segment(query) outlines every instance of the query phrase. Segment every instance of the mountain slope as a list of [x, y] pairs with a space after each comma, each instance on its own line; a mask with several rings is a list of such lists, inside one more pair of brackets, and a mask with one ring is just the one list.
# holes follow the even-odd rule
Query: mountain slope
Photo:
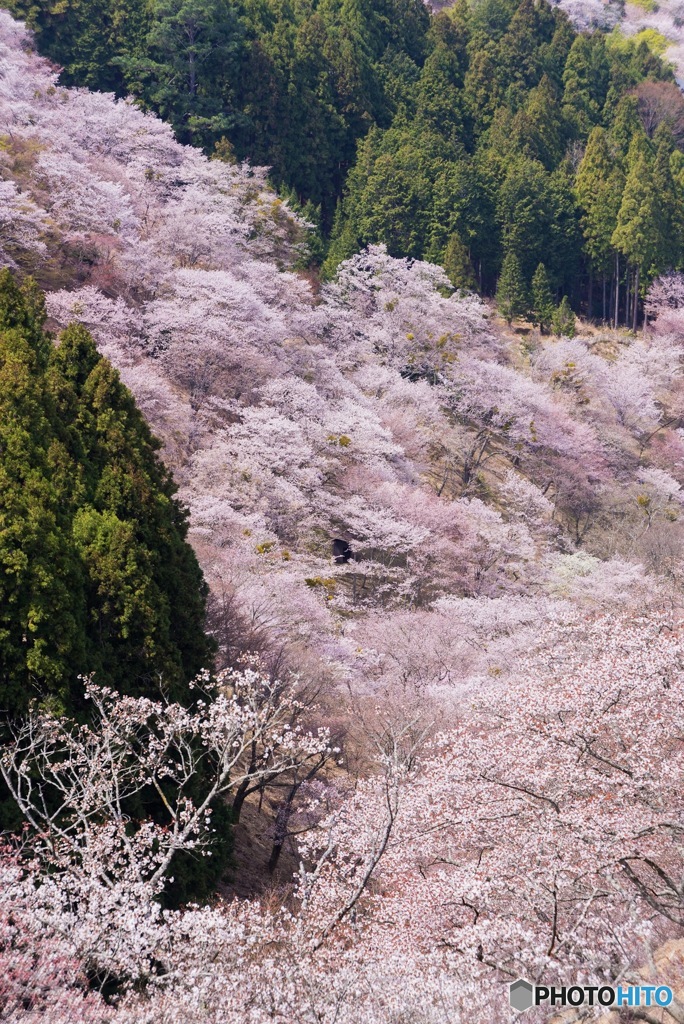
[[[448, 678], [475, 663], [500, 671], [514, 618], [521, 623], [540, 622], [562, 599], [583, 594], [593, 603], [640, 600], [660, 582], [643, 571], [646, 562], [663, 569], [646, 544], [660, 530], [663, 544], [679, 544], [679, 487], [682, 441], [677, 430], [680, 344], [668, 334], [636, 339], [606, 331], [567, 341], [503, 331], [479, 299], [454, 295], [443, 272], [426, 264], [392, 259], [375, 247], [348, 262], [335, 282], [316, 295], [304, 278], [281, 268], [294, 262], [307, 231], [266, 186], [262, 170], [210, 160], [176, 143], [163, 123], [110, 96], [57, 89], [52, 70], [25, 48], [23, 30], [3, 14], [3, 178], [9, 201], [4, 230], [5, 258], [32, 269], [50, 286], [47, 310], [60, 327], [77, 318], [92, 331], [164, 441], [165, 454], [192, 512], [192, 538], [213, 589], [225, 658], [234, 658], [247, 624], [250, 645], [291, 650], [294, 663], [345, 677], [392, 671], [393, 631], [414, 615], [422, 633], [447, 644]], [[330, 556], [333, 537], [348, 539], [363, 560], [335, 567]], [[486, 630], [488, 644], [471, 647], [468, 630]], [[498, 619], [501, 595], [510, 596], [504, 625]]]
[[[267, 186], [264, 170], [212, 160], [177, 143], [166, 125], [114, 97], [61, 88], [22, 27], [2, 13], [0, 20], [0, 242], [3, 264], [38, 276], [54, 327], [80, 321], [119, 370], [157, 434], [191, 514], [190, 536], [212, 590], [210, 622], [223, 664], [240, 665], [197, 710], [95, 694], [101, 720], [88, 731], [35, 715], [2, 759], [3, 769], [30, 805], [36, 774], [66, 780], [67, 833], [45, 805], [37, 810], [48, 831], [28, 830], [31, 863], [0, 847], [1, 984], [10, 1019], [163, 1024], [440, 1024], [457, 1018], [484, 1024], [510, 1020], [505, 985], [513, 977], [596, 985], [639, 978], [638, 965], [679, 929], [682, 807], [682, 523], [684, 452], [681, 368], [684, 282], [674, 274], [653, 287], [646, 334], [579, 325], [577, 337], [548, 337], [528, 324], [508, 325], [475, 295], [454, 293], [442, 269], [370, 246], [344, 263], [334, 281], [322, 287], [296, 268], [309, 230]], [[175, 841], [193, 858], [212, 837], [211, 818], [182, 801], [172, 828], [120, 813], [117, 783], [142, 788], [210, 761], [218, 749], [236, 800], [252, 786], [249, 820], [298, 857], [269, 888], [262, 837], [241, 856], [262, 879], [261, 896], [161, 911], [157, 898]], [[240, 661], [248, 650], [261, 655], [266, 675]]]

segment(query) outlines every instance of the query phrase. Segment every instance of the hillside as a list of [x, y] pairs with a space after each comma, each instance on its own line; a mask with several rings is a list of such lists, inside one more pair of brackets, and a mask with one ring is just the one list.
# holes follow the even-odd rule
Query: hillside
[[[684, 103], [665, 53], [669, 41], [651, 26], [641, 31], [631, 4], [623, 21], [619, 4], [542, 4], [531, 0], [460, 0], [431, 17], [421, 0], [327, 0], [292, 6], [272, 0], [183, 0], [80, 0], [56, 7], [47, 0], [12, 0], [7, 6], [34, 28], [41, 53], [63, 66], [60, 83], [117, 91], [169, 121], [181, 140], [233, 159], [270, 165], [270, 181], [316, 225], [305, 260], [330, 280], [340, 263], [370, 244], [385, 244], [391, 256], [428, 260], [443, 266], [453, 285], [493, 295], [514, 260], [523, 307], [538, 265], [543, 262], [557, 304], [565, 295], [574, 309], [587, 315], [635, 326], [641, 320], [643, 295], [655, 277], [684, 261], [684, 212], [680, 198], [683, 171], [680, 147]], [[649, 2], [645, 17], [666, 15]]]
[[[266, 172], [219, 148], [212, 159], [176, 140], [170, 127], [129, 100], [62, 85], [21, 24], [0, 11], [0, 258], [20, 279], [31, 273], [45, 293], [50, 328], [89, 331], [162, 442], [161, 454], [191, 515], [188, 535], [210, 589], [208, 627], [226, 675], [197, 683], [201, 697], [189, 710], [154, 691], [121, 700], [92, 688], [93, 721], [80, 731], [40, 710], [3, 757], [3, 771], [39, 838], [32, 867], [4, 849], [0, 918], [9, 1020], [314, 1024], [493, 1023], [510, 1019], [505, 984], [518, 976], [592, 984], [633, 977], [661, 943], [680, 934], [682, 699], [681, 603], [684, 483], [682, 380], [684, 284], [676, 272], [655, 280], [644, 305], [650, 322], [636, 332], [567, 317], [560, 337], [455, 285], [440, 266], [369, 244], [345, 260], [327, 283], [310, 271], [314, 227], [270, 186]], [[255, 855], [238, 854], [260, 896], [162, 911], [157, 901], [177, 850], [198, 857], [216, 798], [230, 801], [235, 820], [263, 823]], [[170, 813], [166, 828], [120, 808], [118, 782], [133, 801], [153, 783]], [[28, 780], [39, 776], [60, 800], [60, 815], [38, 805]], [[217, 783], [204, 801], [189, 788], [197, 766]], [[286, 867], [271, 886], [265, 858], [283, 850]], [[335, 539], [350, 545], [350, 554], [332, 557]]]
[[[8, 253], [31, 232], [35, 240], [24, 261], [48, 284], [70, 284], [47, 292], [48, 313], [60, 328], [76, 319], [89, 328], [131, 389], [158, 435], [192, 515], [191, 535], [214, 591], [233, 601], [254, 631], [354, 672], [374, 621], [389, 623], [411, 613], [440, 621], [440, 601], [490, 608], [505, 593], [524, 618], [540, 618], [544, 605], [587, 590], [588, 601], [631, 600], [631, 591], [610, 585], [611, 573], [624, 573], [637, 589], [657, 587], [647, 546], [654, 535], [679, 537], [679, 377], [670, 373], [681, 352], [671, 327], [642, 339], [604, 329], [561, 341], [532, 331], [509, 332], [474, 295], [459, 299], [438, 267], [388, 257], [378, 246], [348, 261], [335, 282], [316, 295], [303, 276], [281, 268], [294, 260], [306, 231], [264, 185], [261, 171], [211, 160], [178, 145], [160, 122], [123, 102], [85, 92], [58, 90], [49, 68], [19, 48], [21, 30], [4, 20], [15, 93], [6, 97], [4, 162], [9, 216]], [[343, 535], [364, 557], [359, 566], [331, 564], [332, 538]], [[604, 589], [583, 584], [592, 573], [608, 581]]]

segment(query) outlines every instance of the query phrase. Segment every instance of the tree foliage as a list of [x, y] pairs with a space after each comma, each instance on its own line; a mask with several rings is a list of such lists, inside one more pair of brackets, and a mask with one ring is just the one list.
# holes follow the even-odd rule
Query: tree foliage
[[20, 288], [7, 269], [0, 274], [0, 518], [0, 680], [3, 712], [17, 715], [33, 696], [60, 708], [79, 709], [82, 691], [79, 674], [91, 671], [100, 682], [131, 694], [162, 690], [177, 699], [187, 699], [187, 682], [211, 661], [211, 646], [203, 631], [205, 588], [197, 561], [186, 541], [186, 514], [174, 497], [174, 485], [156, 453], [158, 446], [114, 368], [100, 356], [89, 333], [77, 323], [65, 329], [56, 348], [44, 331], [43, 298], [30, 281]]
[[554, 299], [545, 265], [541, 262], [537, 268], [532, 279], [532, 306], [533, 322], [538, 325], [543, 333], [547, 333], [551, 327], [554, 311]]
[[574, 338], [576, 331], [576, 319], [567, 296], [564, 296], [560, 304], [553, 314], [552, 321], [554, 334], [560, 337]]
[[515, 253], [511, 252], [506, 255], [503, 262], [502, 270], [497, 289], [497, 302], [502, 314], [509, 323], [515, 318], [523, 315], [529, 310], [529, 298], [519, 261]]
[[[568, 294], [577, 308], [593, 314], [593, 282], [599, 277], [617, 275], [614, 289], [630, 283], [634, 268], [617, 258], [613, 239], [625, 181], [631, 167], [630, 147], [636, 138], [655, 154], [660, 142], [653, 137], [660, 124], [671, 133], [678, 131], [679, 107], [670, 71], [641, 44], [626, 42], [618, 52], [602, 33], [576, 35], [562, 12], [542, 4], [520, 3], [486, 15], [487, 31], [482, 31], [483, 5], [461, 5], [435, 18], [427, 41], [434, 47], [421, 69], [416, 102], [397, 111], [389, 129], [374, 129], [360, 145], [356, 163], [348, 176], [323, 273], [333, 275], [337, 262], [368, 242], [382, 241], [393, 255], [428, 258], [447, 266], [447, 248], [454, 233], [464, 242], [481, 291], [494, 293], [506, 255], [514, 251], [528, 289], [538, 263], [545, 263], [552, 287]], [[681, 244], [660, 247], [661, 230], [652, 217], [646, 233], [658, 256], [651, 262], [655, 273], [680, 265], [684, 255]], [[450, 112], [431, 119], [422, 100], [425, 90], [441, 95]], [[436, 58], [446, 44], [451, 62], [449, 76], [445, 76], [446, 58]], [[433, 80], [440, 68], [439, 91]], [[681, 188], [673, 205], [681, 206]]]
[[277, 184], [293, 189], [301, 201], [322, 207], [324, 225], [329, 228], [345, 175], [354, 158], [356, 143], [374, 123], [386, 124], [414, 84], [426, 52], [429, 15], [420, 0], [384, 0], [380, 3], [337, 1], [295, 6], [272, 0], [73, 0], [57, 7], [46, 0], [11, 0], [10, 9], [36, 30], [41, 50], [64, 67], [63, 82], [137, 95], [144, 104], [170, 120], [182, 141], [202, 145], [208, 152], [226, 135], [239, 158], [270, 166]]
[[[87, 706], [62, 716], [58, 695], [16, 727], [1, 756], [6, 778], [26, 816], [28, 862], [0, 849], [0, 989], [14, 1017], [192, 1024], [332, 1020], [353, 1024], [435, 1021], [443, 1011], [478, 1024], [508, 1017], [500, 977], [582, 978], [597, 986], [643, 969], [681, 912], [681, 778], [681, 589], [684, 572], [682, 394], [682, 279], [670, 275], [653, 290], [650, 331], [608, 345], [604, 336], [554, 337], [501, 330], [487, 303], [453, 288], [440, 267], [371, 245], [342, 264], [334, 281], [321, 287], [292, 271], [304, 229], [255, 168], [232, 162], [226, 143], [212, 162], [134, 104], [56, 86], [54, 71], [27, 47], [23, 30], [0, 12], [1, 114], [13, 134], [2, 143], [12, 208], [0, 231], [6, 259], [39, 266], [52, 321], [67, 331], [62, 360], [36, 325], [36, 291], [8, 292], [6, 333], [23, 358], [13, 363], [35, 479], [68, 476], [60, 506], [31, 480], [51, 515], [66, 517], [64, 556], [98, 592], [110, 579], [108, 616], [119, 615], [118, 596], [136, 598], [128, 626], [157, 598], [145, 581], [146, 555], [121, 504], [133, 507], [148, 464], [119, 458], [143, 441], [121, 421], [123, 397], [87, 339], [85, 325], [121, 373], [158, 432], [193, 514], [193, 541], [212, 582], [212, 624], [225, 664], [256, 647], [269, 665], [264, 673], [231, 673], [187, 702], [88, 687]], [[432, 246], [450, 251], [454, 278], [472, 262], [479, 220], [471, 198], [481, 183], [507, 180], [505, 211], [531, 212], [521, 235], [506, 221], [507, 265], [528, 265], [515, 240], [536, 241], [531, 224], [553, 223], [556, 243], [566, 245], [567, 204], [548, 220], [527, 186], [547, 170], [539, 154], [499, 160], [494, 153], [476, 177], [466, 158], [442, 169]], [[263, 839], [286, 864], [263, 900], [215, 899], [210, 907], [161, 908], [159, 886], [220, 834], [221, 794], [246, 830], [261, 812], [248, 849], [250, 872], [268, 871]], [[651, 173], [676, 182], [682, 170], [661, 131]], [[633, 104], [624, 103], [609, 145], [636, 133]], [[576, 162], [566, 160], [549, 175], [566, 196]], [[331, 539], [344, 537], [355, 557], [340, 565], [331, 556]], [[535, 59], [519, 41], [517, 82], [527, 80]], [[326, 724], [347, 731], [344, 759], [331, 747]], [[106, 1004], [82, 994], [88, 979], [116, 997]], [[500, 27], [502, 4], [486, 3], [487, 22]], [[37, 529], [32, 556], [45, 579], [51, 567], [40, 555]], [[562, 296], [564, 283], [548, 271], [548, 290]], [[44, 376], [59, 413], [42, 400]], [[135, 542], [131, 563], [118, 554]]]

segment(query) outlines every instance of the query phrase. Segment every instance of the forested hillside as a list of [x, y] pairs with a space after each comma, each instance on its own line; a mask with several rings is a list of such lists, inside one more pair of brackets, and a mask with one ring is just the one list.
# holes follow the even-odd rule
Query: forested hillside
[[301, 201], [318, 207], [328, 228], [348, 170], [354, 160], [356, 143], [373, 124], [388, 125], [402, 98], [418, 76], [428, 48], [429, 15], [420, 0], [385, 0], [373, 3], [332, 1], [315, 5], [246, 0], [235, 4], [217, 0], [99, 2], [77, 1], [59, 7], [46, 2], [6, 5], [36, 29], [42, 52], [64, 67], [63, 83], [135, 95], [173, 125], [181, 141], [201, 145], [209, 153], [217, 142], [235, 155], [272, 168], [276, 182], [291, 188]]
[[603, 279], [624, 278], [624, 262], [640, 271], [642, 284], [682, 261], [681, 156], [671, 130], [684, 105], [670, 70], [651, 54], [645, 42], [616, 47], [602, 34], [574, 35], [564, 15], [546, 5], [527, 2], [498, 24], [487, 18], [486, 4], [436, 20], [432, 32], [437, 38], [420, 77], [413, 102], [399, 112], [388, 130], [373, 129], [361, 144], [335, 227], [327, 268], [369, 242], [384, 241], [392, 255], [425, 258], [443, 264], [455, 285], [493, 292], [502, 269], [513, 264], [523, 292], [529, 290], [535, 269], [543, 262], [555, 294], [568, 294], [574, 307], [606, 319], [611, 307]]
[[[64, 1024], [500, 1024], [511, 1019], [507, 984], [515, 979], [600, 986], [650, 979], [675, 991], [661, 1024], [682, 1018], [682, 587], [684, 579], [684, 281], [677, 256], [628, 256], [621, 239], [674, 244], [681, 192], [674, 84], [667, 69], [638, 44], [616, 53], [601, 35], [577, 36], [557, 9], [524, 3], [481, 31], [479, 53], [521, 42], [502, 82], [510, 96], [460, 150], [465, 112], [438, 169], [447, 179], [491, 159], [511, 211], [507, 234], [497, 227], [501, 198], [490, 192], [495, 221], [481, 231], [503, 259], [482, 290], [498, 285], [498, 307], [454, 273], [480, 273], [473, 240], [431, 206], [434, 182], [416, 199], [415, 221], [445, 227], [444, 268], [379, 236], [362, 238], [326, 281], [311, 266], [321, 240], [300, 205], [276, 193], [265, 168], [235, 158], [232, 131], [220, 124], [203, 151], [136, 102], [63, 84], [22, 24], [0, 11], [0, 384], [0, 546], [5, 570], [0, 611], [4, 726], [0, 771], [26, 827], [0, 847], [0, 998], [7, 1021]], [[432, 118], [436, 138], [456, 99], [436, 82], [452, 51], [470, 74], [477, 5], [436, 19], [408, 4], [402, 13], [373, 7], [380, 35], [369, 65], [377, 76], [395, 31], [397, 78], [382, 80], [395, 108], [349, 137], [363, 139], [336, 224], [335, 244], [351, 236], [364, 191], [359, 169], [380, 175]], [[590, 88], [603, 88], [583, 127], [571, 130], [564, 82], [556, 160], [524, 152], [531, 106], [553, 90], [547, 65], [563, 39], [562, 79], [574, 50]], [[549, 242], [531, 250], [560, 185], [577, 240], [574, 278]], [[74, 66], [78, 6], [31, 15]], [[206, 862], [231, 831], [236, 860], [205, 905]], [[287, 50], [283, 22], [331, 27], [337, 15], [297, 7], [271, 23], [274, 49]], [[81, 38], [93, 74], [124, 75], [120, 44], [99, 55]], [[567, 299], [588, 303], [591, 265], [594, 323], [577, 319]], [[344, 5], [366, 48], [376, 45], [367, 19]], [[432, 70], [434, 107], [411, 105]], [[377, 178], [377, 217], [398, 198]], [[604, 271], [607, 305], [618, 299], [618, 325], [602, 321]], [[117, 32], [142, 33], [143, 23], [119, 11]], [[644, 208], [658, 226], [667, 207], [672, 227], [653, 235]], [[488, 147], [499, 116], [502, 155]], [[656, 96], [652, 131], [642, 103]], [[158, 40], [155, 62], [174, 51]], [[545, 138], [547, 106], [535, 124]]]
[[[684, 102], [656, 37], [647, 32], [577, 34], [563, 9], [530, 0], [462, 0], [431, 20], [420, 0], [388, 0], [383, 4], [326, 2], [319, 4], [154, 2], [53, 5], [18, 1], [9, 7], [36, 28], [42, 51], [64, 66], [63, 82], [132, 94], [172, 123], [182, 140], [271, 167], [274, 182], [300, 204], [324, 235], [310, 245], [309, 260], [323, 260], [323, 275], [332, 276], [339, 262], [368, 244], [385, 243], [391, 256], [424, 259], [443, 265], [453, 285], [494, 294], [500, 277], [514, 312], [538, 317], [531, 281], [541, 263], [556, 304], [564, 294], [577, 312], [634, 325], [642, 319], [642, 298], [654, 277], [684, 261], [682, 125]], [[591, 21], [585, 9], [569, 7], [577, 21]]]

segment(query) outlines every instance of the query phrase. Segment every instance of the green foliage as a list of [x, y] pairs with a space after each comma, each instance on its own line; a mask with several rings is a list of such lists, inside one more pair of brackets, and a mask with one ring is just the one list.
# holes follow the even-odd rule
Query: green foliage
[[612, 241], [613, 246], [624, 255], [629, 263], [640, 269], [642, 275], [653, 274], [657, 265], [659, 253], [665, 240], [659, 237], [661, 205], [655, 186], [653, 172], [653, 159], [649, 151], [635, 143], [630, 148], [629, 169]]
[[150, 25], [150, 12], [146, 0], [61, 0], [55, 3], [44, 0], [9, 0], [6, 4], [12, 14], [25, 20], [36, 33], [39, 49], [63, 68], [61, 79], [64, 85], [79, 85], [106, 91], [125, 92], [123, 76], [116, 62], [121, 55], [132, 54], [138, 50]]
[[431, 16], [419, 0], [149, 0], [8, 0], [11, 8], [37, 30], [41, 49], [64, 66], [64, 81], [133, 93], [171, 122], [183, 141], [199, 144], [217, 158], [269, 165], [275, 185], [315, 226], [303, 264], [320, 263], [323, 280], [332, 278], [339, 263], [368, 243], [384, 243], [392, 255], [440, 261], [459, 288], [476, 284], [487, 295], [495, 291], [506, 253], [515, 253], [527, 288], [541, 261], [553, 286], [580, 307], [580, 289], [588, 287], [586, 309], [592, 304], [592, 281], [616, 271], [616, 247], [623, 256], [634, 249], [623, 231], [615, 235], [634, 140], [638, 138], [658, 166], [651, 171], [662, 201], [648, 218], [649, 267], [639, 264], [641, 276], [684, 264], [684, 236], [681, 200], [684, 165], [675, 151], [655, 159], [661, 140], [649, 139], [642, 125], [638, 87], [644, 82], [673, 81], [672, 69], [658, 57], [666, 41], [651, 29], [630, 38], [618, 33], [576, 34], [565, 14], [546, 0], [459, 0], [446, 11]]
[[566, 119], [572, 126], [577, 137], [586, 138], [594, 126], [600, 123], [607, 96], [610, 74], [610, 68], [605, 45], [605, 37], [599, 32], [590, 37], [578, 35], [575, 39], [568, 55], [563, 74], [563, 112]]
[[549, 175], [538, 161], [519, 157], [512, 162], [499, 190], [497, 216], [501, 228], [505, 250], [516, 252], [525, 278], [528, 282], [538, 263], [544, 261], [555, 280], [572, 279], [578, 240], [574, 204], [570, 182], [562, 169]]
[[504, 259], [497, 289], [496, 298], [501, 314], [510, 324], [514, 318], [525, 315], [529, 309], [529, 298], [519, 260], [514, 252], [509, 252]]
[[654, 0], [629, 0], [629, 2], [649, 13], [656, 13], [659, 9], [658, 3]]
[[613, 253], [612, 238], [616, 225], [624, 183], [624, 174], [611, 149], [607, 135], [603, 128], [597, 126], [592, 132], [575, 180], [575, 191], [580, 212], [586, 253], [591, 266], [595, 269], [604, 271], [610, 267]]
[[575, 336], [576, 330], [576, 319], [567, 296], [564, 296], [560, 304], [554, 313], [552, 318], [553, 332], [556, 336], [559, 336], [571, 338]]
[[0, 700], [4, 713], [22, 714], [31, 698], [50, 700], [52, 706], [79, 712], [82, 690], [78, 674], [94, 672], [96, 680], [126, 693], [159, 693], [160, 686], [171, 699], [189, 701], [188, 682], [212, 661], [212, 648], [203, 631], [205, 587], [198, 564], [186, 540], [186, 514], [174, 498], [174, 485], [155, 453], [158, 446], [114, 369], [99, 355], [88, 332], [74, 324], [63, 333], [57, 348], [43, 332], [42, 298], [30, 284], [20, 289], [6, 270], [0, 273], [0, 624]]
[[653, 186], [658, 203], [656, 232], [657, 242], [657, 250], [654, 271], [680, 266], [684, 248], [684, 192], [676, 177], [677, 158], [682, 155], [674, 150], [671, 136], [664, 125], [658, 129], [654, 140], [657, 144], [656, 156], [653, 167]]
[[[668, 80], [672, 73], [641, 43], [627, 42], [620, 53], [606, 45], [605, 35], [576, 36], [563, 14], [545, 3], [480, 0], [464, 11], [462, 4], [451, 17], [456, 26], [445, 55], [445, 36], [434, 28], [427, 39], [432, 48], [420, 72], [414, 104], [403, 106], [388, 129], [373, 128], [359, 148], [333, 227], [325, 272], [330, 277], [337, 262], [365, 244], [384, 241], [391, 253], [445, 262], [448, 242], [456, 234], [464, 245], [482, 291], [493, 293], [506, 253], [515, 253], [527, 287], [539, 263], [543, 262], [553, 286], [575, 296], [579, 281], [591, 271], [607, 272], [614, 263], [613, 237], [625, 178], [624, 166], [633, 137], [645, 137], [633, 89], [646, 78]], [[578, 168], [578, 148], [588, 140], [587, 151]], [[438, 117], [430, 115], [423, 97], [429, 95]]]
[[656, 56], [660, 57], [671, 44], [671, 41], [656, 29], [649, 27], [643, 29], [631, 37], [625, 37], [618, 28], [614, 29], [609, 38], [609, 45], [615, 50], [623, 53], [628, 52], [631, 46], [643, 44]]
[[548, 76], [544, 75], [539, 85], [531, 90], [524, 107], [518, 111], [512, 122], [515, 149], [531, 159], [539, 161], [548, 171], [557, 166], [564, 152], [564, 143], [565, 127], [556, 89]]
[[453, 233], [447, 244], [442, 262], [445, 270], [455, 288], [462, 290], [469, 290], [473, 291], [477, 288], [473, 269], [467, 249], [457, 234]]
[[430, 40], [433, 44], [433, 48], [423, 67], [418, 83], [416, 102], [416, 116], [424, 130], [438, 132], [456, 146], [464, 133], [466, 113], [464, 109], [463, 82], [467, 61], [466, 51], [467, 29], [458, 22], [445, 16], [435, 19]]
[[[187, 539], [186, 513], [174, 498], [174, 484], [156, 454], [158, 446], [115, 370], [99, 355], [89, 333], [77, 324], [64, 331], [56, 348], [44, 330], [43, 298], [31, 281], [19, 288], [8, 270], [0, 271], [0, 704], [3, 726], [24, 714], [31, 699], [83, 719], [88, 712], [79, 675], [92, 673], [96, 681], [124, 693], [193, 703], [189, 683], [202, 668], [212, 668], [213, 646], [204, 633], [205, 583]], [[225, 809], [217, 806], [214, 824], [223, 824], [210, 861], [181, 857], [173, 870], [176, 880], [167, 897], [171, 902], [205, 895], [225, 867], [230, 848], [230, 832]], [[20, 829], [16, 808], [2, 783], [0, 787], [0, 829]], [[149, 792], [126, 811], [134, 817], [163, 815], [158, 793]]]
[[532, 279], [532, 319], [534, 324], [540, 327], [542, 333], [548, 333], [552, 325], [555, 311], [555, 306], [553, 294], [546, 269], [543, 263], [539, 263]]
[[173, 122], [181, 139], [210, 148], [234, 126], [235, 120], [228, 98], [226, 73], [236, 68], [236, 58], [243, 36], [235, 8], [220, 0], [154, 0], [149, 9], [150, 19], [149, 29], [141, 39], [140, 53], [124, 53], [112, 61], [121, 67], [127, 87], [139, 95], [165, 119]]
[[[8, 0], [9, 9], [37, 31], [41, 51], [64, 67], [63, 82], [133, 94], [172, 123], [182, 141], [202, 145], [209, 153], [220, 138], [227, 135], [237, 157], [270, 166], [276, 183], [293, 189], [302, 203], [310, 201], [321, 209], [323, 227], [329, 229], [347, 171], [354, 160], [357, 143], [374, 123], [387, 124], [396, 110], [415, 102], [413, 94], [426, 51], [430, 19], [422, 0], [322, 0], [287, 5], [279, 0], [59, 0]], [[441, 69], [435, 66], [434, 90], [424, 98], [425, 116], [439, 117]]]

